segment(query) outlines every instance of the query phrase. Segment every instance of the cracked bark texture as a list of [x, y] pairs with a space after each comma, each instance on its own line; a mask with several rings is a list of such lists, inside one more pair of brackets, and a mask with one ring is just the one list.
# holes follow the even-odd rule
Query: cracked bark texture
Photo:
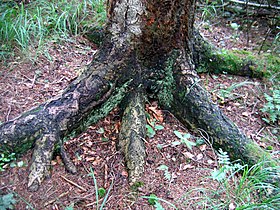
[[144, 140], [146, 136], [146, 120], [145, 113], [143, 92], [139, 91], [135, 91], [128, 96], [129, 97], [128, 101], [130, 102], [126, 106], [122, 120], [121, 128], [119, 136], [119, 147], [125, 157], [126, 164], [129, 172], [129, 178], [131, 183], [135, 182], [140, 179], [144, 171], [145, 160], [146, 154], [145, 149]]
[[76, 170], [65, 152], [62, 144], [65, 137], [78, 134], [87, 126], [108, 114], [110, 110], [122, 102], [126, 105], [120, 137], [120, 146], [126, 158], [131, 180], [138, 179], [144, 170], [145, 150], [142, 140], [145, 136], [145, 120], [143, 106], [143, 98], [145, 94], [149, 97], [157, 97], [161, 105], [175, 114], [185, 125], [194, 129], [202, 129], [211, 136], [213, 144], [216, 148], [220, 147], [229, 152], [230, 156], [235, 159], [239, 158], [250, 163], [255, 163], [263, 156], [268, 155], [249, 139], [231, 122], [223, 115], [217, 106], [211, 100], [199, 82], [194, 63], [195, 45], [193, 28], [195, 5], [195, 0], [108, 0], [107, 5], [108, 22], [105, 31], [105, 39], [99, 51], [91, 63], [79, 77], [69, 85], [69, 87], [56, 97], [10, 121], [0, 125], [0, 152], [6, 151], [20, 153], [34, 147], [32, 162], [30, 169], [28, 188], [36, 191], [45, 177], [49, 176], [49, 166], [55, 144], [61, 144], [61, 155], [66, 167], [71, 172], [75, 174]]

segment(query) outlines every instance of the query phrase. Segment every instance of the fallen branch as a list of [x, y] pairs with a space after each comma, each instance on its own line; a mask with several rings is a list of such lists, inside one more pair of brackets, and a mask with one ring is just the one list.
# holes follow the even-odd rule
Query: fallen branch
[[275, 6], [271, 5], [267, 5], [263, 4], [254, 3], [246, 1], [234, 0], [230, 0], [230, 2], [241, 4], [242, 4], [254, 7], [262, 8], [267, 9], [271, 9], [280, 10], [280, 7]]

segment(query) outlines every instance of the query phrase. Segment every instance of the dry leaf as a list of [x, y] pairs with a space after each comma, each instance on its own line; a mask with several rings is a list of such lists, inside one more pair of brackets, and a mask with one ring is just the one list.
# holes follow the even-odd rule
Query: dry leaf
[[210, 159], [211, 160], [207, 160], [207, 163], [213, 165], [211, 164], [215, 164], [215, 161], [214, 161]]
[[88, 162], [96, 160], [95, 159], [95, 157], [86, 157], [86, 161]]
[[241, 104], [237, 102], [232, 104], [235, 106], [240, 106]]
[[236, 206], [232, 203], [230, 203], [229, 208], [229, 210], [233, 210], [236, 209]]
[[260, 142], [259, 145], [264, 148], [266, 148], [266, 144], [264, 142]]
[[161, 110], [159, 110], [157, 106], [151, 106], [149, 107], [148, 108], [148, 109], [151, 113], [154, 118], [156, 118], [156, 120], [162, 123], [163, 121], [163, 115]]
[[245, 116], [247, 117], [251, 114], [249, 112], [245, 111], [246, 112], [242, 112], [242, 116]]
[[121, 175], [127, 177], [128, 177], [128, 172], [126, 171], [122, 171]]
[[197, 155], [196, 158], [197, 160], [201, 160], [203, 157], [203, 153], [202, 155], [201, 153]]
[[185, 165], [182, 169], [184, 170], [189, 169], [195, 168], [194, 167], [194, 166], [190, 164]]
[[188, 158], [192, 159], [195, 155], [191, 154], [193, 153], [187, 152], [182, 153]]
[[101, 165], [100, 164], [102, 161], [102, 159], [100, 158], [96, 158], [92, 163], [93, 166]]
[[201, 151], [205, 151], [206, 149], [206, 144], [204, 144], [199, 147], [199, 148]]
[[56, 160], [59, 165], [62, 164], [62, 160], [60, 156], [56, 156]]
[[230, 106], [225, 109], [228, 111], [232, 111], [232, 107]]
[[57, 163], [54, 159], [53, 161], [52, 159], [51, 164], [53, 166], [57, 165]]

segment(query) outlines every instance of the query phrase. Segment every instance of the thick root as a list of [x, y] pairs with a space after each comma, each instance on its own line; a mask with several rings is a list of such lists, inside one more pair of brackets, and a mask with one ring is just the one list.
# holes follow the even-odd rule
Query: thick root
[[[181, 94], [182, 97], [175, 96], [172, 108], [172, 112], [188, 127], [202, 130], [208, 134], [210, 143], [212, 143], [214, 148], [217, 149], [221, 148], [225, 151], [227, 151], [230, 157], [234, 160], [240, 159], [250, 165], [254, 165], [263, 158], [267, 160], [271, 160], [270, 155], [259, 147], [255, 142], [245, 136], [241, 130], [222, 113], [217, 105], [213, 103], [205, 90], [197, 83], [195, 83], [187, 90], [180, 89], [185, 94]], [[183, 85], [182, 87], [187, 87], [187, 85]]]
[[36, 141], [36, 144], [33, 152], [32, 161], [31, 165], [29, 171], [30, 169], [28, 184], [28, 189], [31, 191], [36, 191], [40, 188], [39, 187], [43, 181], [46, 177], [50, 177], [50, 164], [52, 157], [55, 144], [58, 140], [57, 135], [55, 134], [46, 134], [40, 139]]
[[140, 178], [144, 171], [145, 157], [146, 157], [145, 146], [143, 140], [146, 135], [146, 124], [144, 104], [143, 99], [143, 94], [140, 92], [130, 94], [130, 100], [124, 112], [122, 120], [122, 125], [119, 137], [119, 145], [120, 149], [124, 154], [129, 174], [129, 181], [132, 183], [136, 181]]
[[60, 152], [61, 157], [63, 162], [66, 169], [69, 173], [75, 174], [77, 173], [77, 169], [73, 162], [72, 161], [69, 157], [63, 146], [64, 145], [61, 145]]
[[[36, 191], [40, 188], [39, 187], [45, 178], [49, 178], [51, 176], [50, 169], [52, 157], [53, 157], [53, 153], [55, 146], [59, 140], [58, 136], [55, 132], [54, 134], [46, 134], [40, 139], [36, 141], [36, 144], [33, 152], [32, 161], [29, 171], [30, 171], [28, 179], [28, 189], [31, 191]], [[65, 166], [66, 170], [71, 173], [74, 174], [78, 171], [77, 170], [75, 166], [70, 159], [64, 149], [63, 145], [61, 145], [60, 152], [61, 157]]]

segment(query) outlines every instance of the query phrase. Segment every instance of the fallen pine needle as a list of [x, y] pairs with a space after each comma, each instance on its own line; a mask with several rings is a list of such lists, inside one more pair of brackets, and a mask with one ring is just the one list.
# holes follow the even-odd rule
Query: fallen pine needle
[[61, 178], [62, 178], [66, 181], [75, 186], [84, 191], [88, 191], [86, 189], [74, 182], [61, 175], [60, 174]]
[[59, 199], [60, 198], [68, 194], [70, 192], [65, 192], [61, 194], [56, 198], [45, 203], [44, 205], [45, 207], [53, 203]]

